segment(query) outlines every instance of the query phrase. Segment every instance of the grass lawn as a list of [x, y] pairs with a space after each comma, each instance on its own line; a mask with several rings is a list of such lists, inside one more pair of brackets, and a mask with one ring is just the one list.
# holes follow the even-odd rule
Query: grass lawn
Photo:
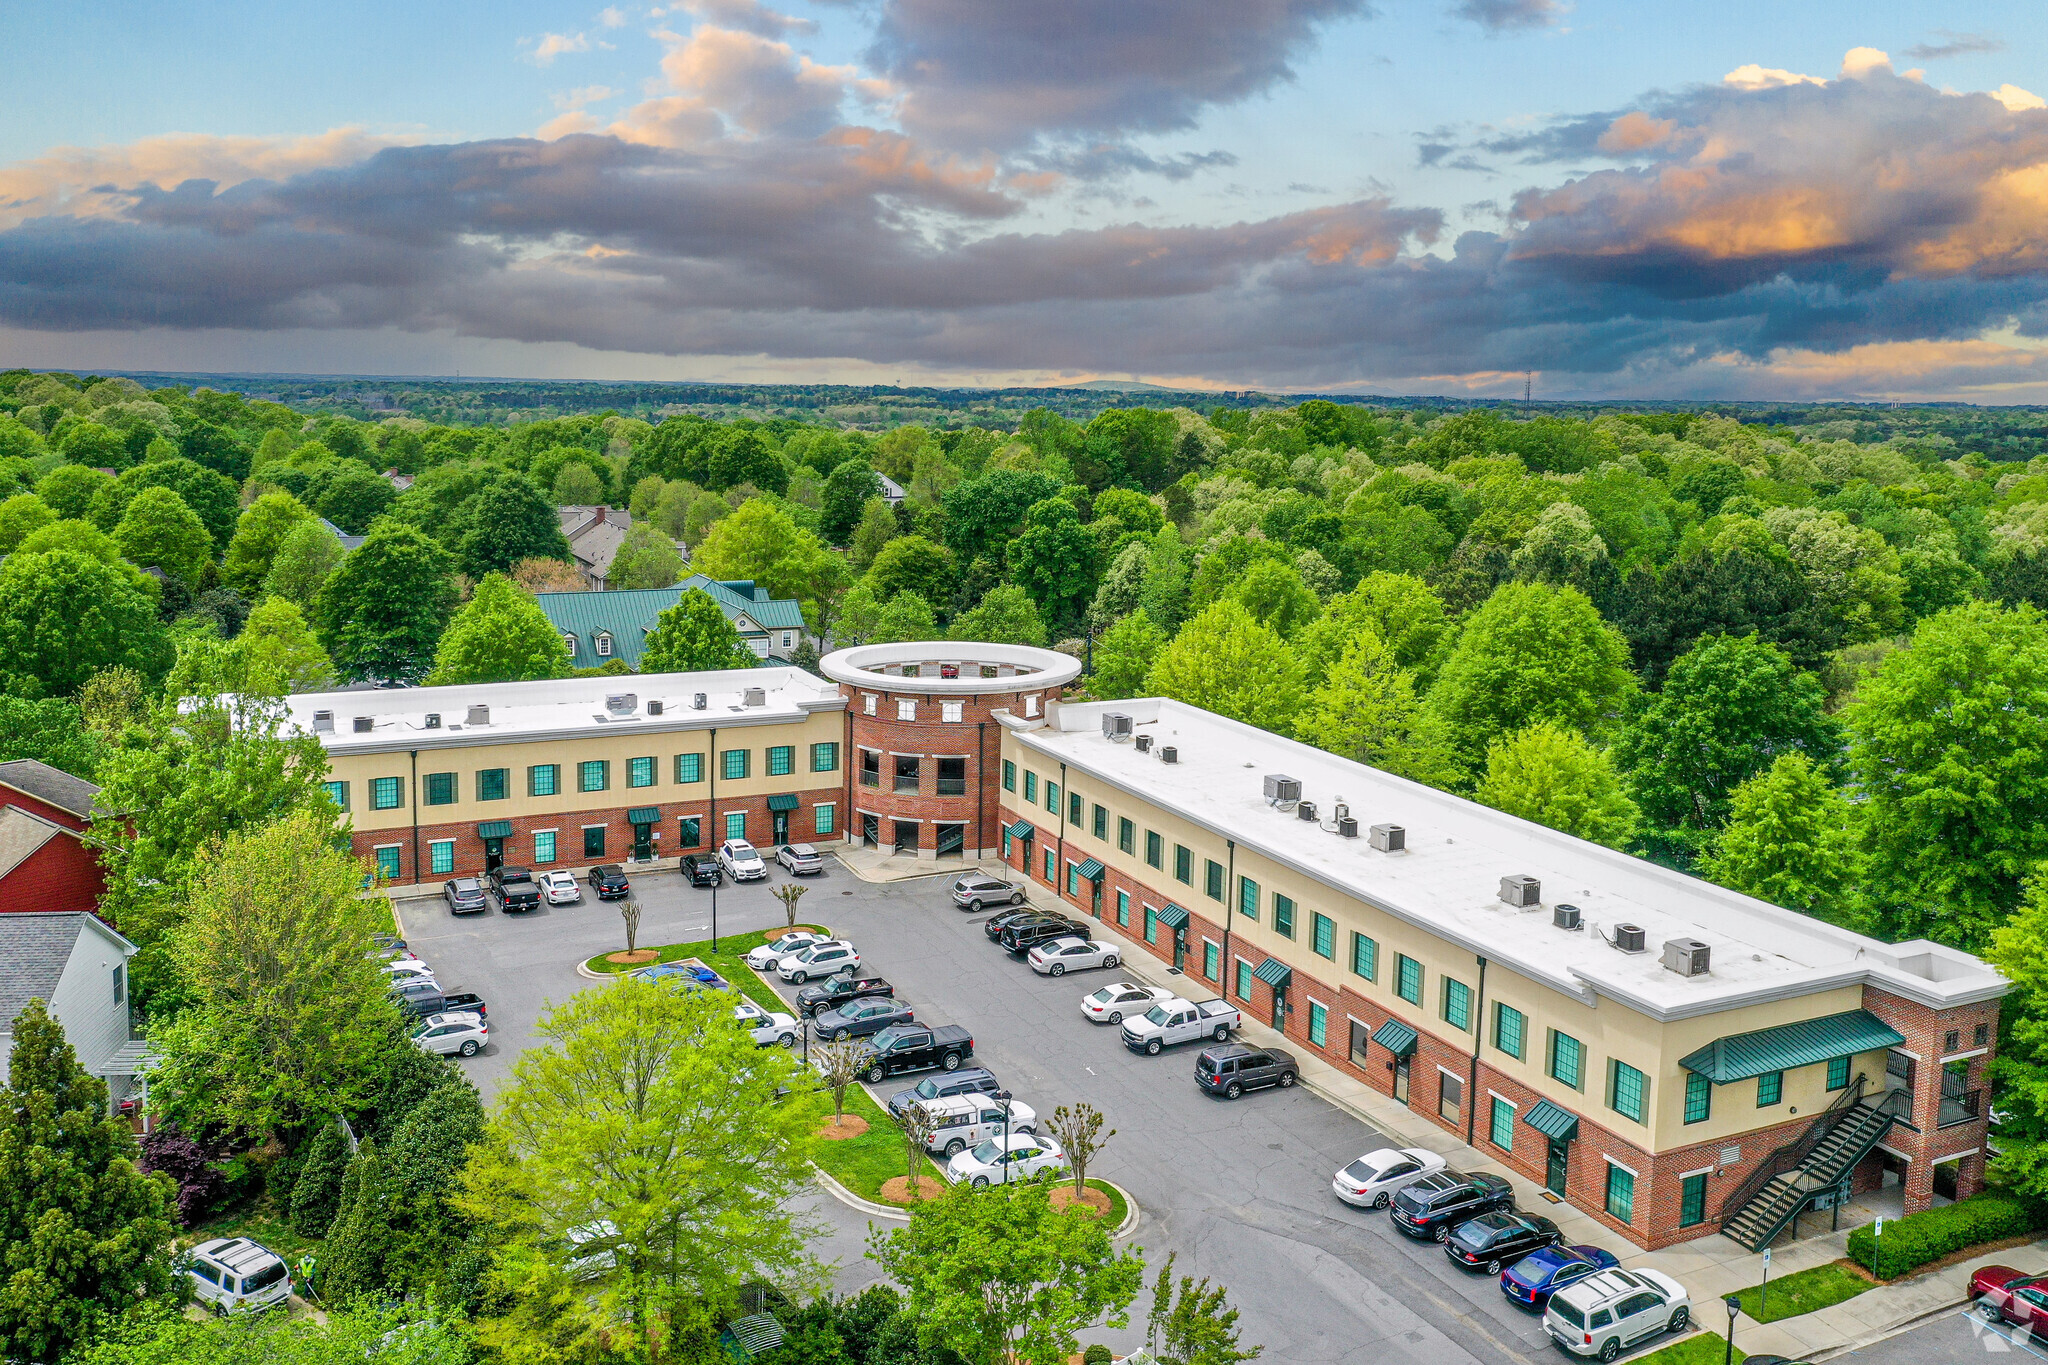
[[[757, 930], [740, 934], [721, 936], [715, 953], [709, 940], [663, 945], [644, 945], [643, 950], [655, 951], [657, 956], [644, 962], [617, 964], [606, 961], [608, 953], [623, 950], [623, 944], [586, 960], [584, 964], [591, 971], [606, 974], [618, 974], [646, 966], [698, 957], [707, 965], [738, 985], [758, 1004], [780, 1010], [788, 1009], [787, 1003], [763, 998], [749, 987], [760, 985], [758, 977], [743, 962], [744, 954], [766, 941]], [[830, 932], [821, 925], [798, 924], [797, 928], [819, 933]]]
[[[1722, 1365], [1726, 1357], [1726, 1342], [1724, 1336], [1707, 1331], [1699, 1331], [1674, 1344], [1640, 1357], [1631, 1358], [1630, 1365]], [[1748, 1354], [1738, 1346], [1733, 1350], [1733, 1361], [1743, 1362]]]
[[188, 1247], [214, 1238], [247, 1237], [257, 1242], [286, 1261], [288, 1265], [295, 1264], [298, 1257], [308, 1250], [318, 1251], [320, 1240], [304, 1238], [293, 1230], [283, 1216], [275, 1212], [267, 1199], [259, 1199], [213, 1216], [179, 1236], [178, 1245]]
[[1813, 1312], [1847, 1300], [1875, 1287], [1871, 1282], [1837, 1264], [1830, 1263], [1771, 1280], [1760, 1300], [1759, 1286], [1742, 1289], [1739, 1295], [1745, 1313], [1760, 1322], [1769, 1322]]
[[[1101, 1179], [1090, 1178], [1087, 1182], [1088, 1188], [1102, 1192], [1109, 1198], [1111, 1206], [1109, 1211], [1104, 1217], [1105, 1225], [1112, 1233], [1122, 1225], [1129, 1214], [1128, 1203], [1117, 1189]], [[1062, 1182], [1071, 1187], [1071, 1180]]]
[[[879, 1202], [882, 1183], [905, 1174], [905, 1145], [899, 1128], [858, 1083], [847, 1088], [845, 1111], [867, 1121], [868, 1131], [856, 1138], [816, 1142], [811, 1155], [818, 1165], [845, 1187], [864, 1199]], [[927, 1160], [921, 1173], [938, 1180], [937, 1169]]]

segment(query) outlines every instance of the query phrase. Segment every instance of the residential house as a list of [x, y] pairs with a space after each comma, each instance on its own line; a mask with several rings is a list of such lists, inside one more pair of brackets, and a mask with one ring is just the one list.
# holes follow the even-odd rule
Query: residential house
[[878, 472], [876, 476], [880, 486], [882, 500], [892, 509], [898, 507], [906, 498], [906, 490], [887, 475]]
[[758, 658], [782, 660], [792, 658], [806, 631], [798, 601], [772, 598], [751, 580], [719, 581], [696, 573], [675, 586], [657, 589], [538, 593], [535, 598], [568, 645], [574, 667], [598, 667], [616, 658], [638, 669], [646, 638], [662, 612], [675, 605], [684, 591], [699, 590], [712, 597]]
[[318, 519], [320, 525], [330, 533], [341, 546], [344, 552], [352, 552], [364, 543], [366, 536], [349, 534], [324, 517]]
[[0, 1081], [6, 1080], [15, 1020], [31, 999], [43, 999], [61, 1025], [84, 1070], [108, 1083], [110, 1104], [119, 1112], [130, 1099], [138, 1102], [128, 1107], [139, 1115], [143, 1086], [140, 1075], [145, 1063], [145, 1043], [131, 1036], [128, 962], [138, 948], [90, 913], [30, 911], [0, 916]]
[[0, 916], [8, 912], [94, 912], [105, 887], [104, 869], [86, 839], [97, 786], [37, 760], [23, 759], [0, 763]]
[[569, 505], [559, 508], [561, 528], [579, 570], [593, 589], [602, 590], [606, 587], [611, 566], [632, 523], [631, 513], [627, 509], [602, 506]]

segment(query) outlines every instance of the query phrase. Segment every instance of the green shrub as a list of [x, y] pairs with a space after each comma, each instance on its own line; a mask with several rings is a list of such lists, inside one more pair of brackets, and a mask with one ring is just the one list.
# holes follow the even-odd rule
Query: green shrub
[[1097, 1343], [1087, 1347], [1083, 1356], [1083, 1365], [1108, 1365], [1113, 1358], [1113, 1354], [1108, 1346]]
[[339, 1125], [330, 1121], [322, 1125], [310, 1141], [293, 1183], [289, 1206], [290, 1223], [295, 1231], [308, 1239], [326, 1235], [337, 1210], [343, 1177], [350, 1158]]
[[1872, 1224], [1855, 1229], [1848, 1238], [1849, 1257], [1879, 1278], [1894, 1278], [1969, 1247], [2035, 1232], [2048, 1226], [2048, 1210], [2040, 1202], [2006, 1191], [1992, 1190], [1954, 1204], [1886, 1221], [1881, 1239], [1874, 1234]]

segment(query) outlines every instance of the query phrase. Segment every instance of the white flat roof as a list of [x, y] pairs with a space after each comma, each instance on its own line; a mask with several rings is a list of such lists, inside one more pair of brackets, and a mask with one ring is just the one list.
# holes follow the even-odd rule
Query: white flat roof
[[[812, 712], [845, 709], [838, 687], [794, 666], [689, 673], [669, 673], [543, 681], [297, 694], [287, 699], [290, 724], [317, 736], [330, 755], [586, 737], [624, 729], [678, 731], [793, 722]], [[471, 707], [488, 707], [488, 720], [480, 726], [469, 721]], [[331, 713], [332, 733], [315, 724], [319, 712]], [[747, 691], [760, 690], [761, 705], [746, 705]], [[614, 712], [608, 702], [631, 697], [631, 705]], [[697, 693], [706, 695], [705, 709], [694, 709]], [[371, 723], [365, 732], [355, 728], [363, 716]], [[659, 715], [650, 713], [649, 702], [660, 702]]]
[[[1031, 646], [977, 642], [922, 641], [861, 645], [833, 651], [820, 660], [821, 671], [834, 680], [879, 691], [958, 696], [1042, 688], [1057, 691], [1081, 672], [1081, 662], [1061, 652]], [[901, 671], [904, 665], [918, 666], [919, 674], [906, 678]], [[943, 672], [948, 665], [958, 668], [958, 675], [949, 679]], [[981, 676], [984, 664], [997, 670], [994, 677]]]
[[[1285, 864], [1491, 961], [1587, 1000], [1606, 995], [1654, 1017], [1675, 1019], [1865, 982], [1939, 1008], [2001, 996], [2007, 980], [1975, 957], [1923, 940], [1890, 945], [1181, 703], [1146, 699], [1054, 706], [1042, 723], [1001, 716], [1019, 743]], [[1662, 945], [1682, 937], [1711, 945], [1711, 971], [1688, 979], [1661, 966]], [[1318, 811], [1315, 824], [1267, 803], [1263, 780], [1268, 773], [1292, 776]], [[1514, 874], [1540, 878], [1541, 907], [1516, 909], [1499, 899], [1501, 879]], [[1154, 737], [1151, 753], [1103, 737], [1100, 718], [1111, 711], [1133, 716], [1134, 734]], [[1645, 930], [1646, 952], [1623, 954], [1598, 936], [1625, 922]], [[1378, 822], [1404, 826], [1406, 850], [1390, 854], [1371, 849], [1366, 832]], [[1577, 933], [1554, 928], [1551, 908], [1560, 902], [1581, 907], [1586, 927]], [[1341, 798], [1359, 822], [1359, 838], [1338, 836], [1330, 810]], [[1176, 747], [1177, 764], [1160, 761], [1160, 747]]]

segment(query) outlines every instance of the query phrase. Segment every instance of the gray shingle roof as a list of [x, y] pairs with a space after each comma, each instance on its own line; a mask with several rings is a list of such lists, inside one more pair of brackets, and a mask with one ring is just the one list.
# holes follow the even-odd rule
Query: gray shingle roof
[[28, 794], [82, 818], [90, 818], [94, 798], [99, 790], [95, 784], [33, 759], [19, 759], [0, 763], [0, 784]]
[[50, 999], [89, 917], [85, 912], [22, 912], [0, 914], [0, 1027], [9, 1027], [31, 998]]

